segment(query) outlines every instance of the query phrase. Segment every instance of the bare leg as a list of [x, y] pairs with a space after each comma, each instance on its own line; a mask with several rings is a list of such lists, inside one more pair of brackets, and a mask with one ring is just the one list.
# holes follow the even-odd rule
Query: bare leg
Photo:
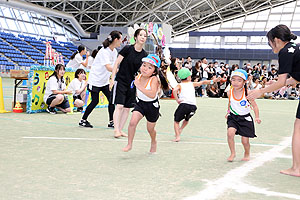
[[232, 162], [234, 159], [236, 155], [235, 148], [234, 138], [236, 131], [236, 129], [231, 127], [229, 129], [228, 127], [227, 135], [227, 139], [231, 154], [228, 158], [227, 160], [230, 162]]
[[180, 135], [181, 131], [180, 133], [180, 127], [179, 122], [174, 121], [174, 125], [175, 135], [175, 139], [172, 141], [177, 142], [181, 141], [180, 140]]
[[65, 97], [61, 94], [58, 94], [55, 99], [51, 102], [50, 107], [55, 107], [57, 105], [61, 104], [63, 102], [64, 98]]
[[115, 108], [114, 115], [113, 114], [114, 126], [114, 136], [115, 138], [119, 138], [121, 135], [120, 124], [122, 112], [124, 107], [122, 106], [124, 105], [118, 104], [117, 104]]
[[180, 128], [180, 135], [182, 131], [187, 125], [188, 123], [188, 121], [184, 120], [182, 123], [182, 124]]
[[121, 135], [121, 136], [126, 137], [127, 137], [127, 134], [122, 131], [125, 124], [128, 118], [130, 110], [130, 108], [128, 108], [124, 107], [122, 113], [120, 121], [120, 130], [119, 128]]
[[128, 143], [126, 147], [124, 148], [123, 149], [124, 152], [127, 152], [131, 150], [132, 149], [132, 145], [136, 130], [136, 127], [139, 122], [143, 117], [143, 116], [140, 112], [134, 111], [131, 118], [128, 128]]
[[280, 171], [280, 173], [288, 175], [300, 177], [300, 119], [297, 118], [295, 121], [294, 125], [294, 129], [292, 141], [292, 148], [293, 164], [291, 168], [289, 169], [284, 170]]
[[243, 157], [242, 161], [249, 161], [250, 159], [250, 147], [249, 138], [245, 137], [242, 137], [241, 140], [244, 147], [245, 152], [244, 153], [244, 159]]
[[157, 146], [156, 137], [156, 132], [155, 127], [156, 123], [152, 123], [147, 121], [147, 129], [150, 135], [151, 139], [151, 144], [150, 153], [155, 153], [156, 151]]

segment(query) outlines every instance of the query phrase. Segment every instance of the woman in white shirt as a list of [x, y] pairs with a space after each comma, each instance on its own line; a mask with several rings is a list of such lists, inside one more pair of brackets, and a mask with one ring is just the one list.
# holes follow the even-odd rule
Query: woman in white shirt
[[[80, 45], [78, 48], [78, 49], [71, 57], [69, 61], [66, 66], [66, 67], [70, 67], [76, 69], [86, 67], [88, 66], [88, 63], [89, 51], [87, 51], [85, 46], [84, 45]], [[86, 60], [83, 60], [83, 55], [86, 55]]]
[[92, 53], [88, 58], [88, 64], [87, 68], [90, 69], [91, 69], [91, 67], [98, 52], [97, 48], [96, 50], [95, 48]]
[[66, 90], [66, 85], [63, 77], [65, 73], [65, 66], [61, 64], [57, 64], [53, 73], [50, 77], [48, 81], [47, 81], [45, 93], [43, 98], [44, 102], [48, 105], [46, 111], [51, 114], [56, 114], [55, 106], [56, 107], [66, 113], [71, 111], [68, 99], [65, 96], [65, 94], [71, 94], [72, 92], [68, 90]]
[[73, 95], [73, 98], [74, 106], [77, 107], [77, 112], [79, 112], [83, 111], [83, 107], [85, 98], [85, 90], [87, 86], [87, 82], [85, 81], [86, 77], [86, 73], [84, 69], [77, 69], [75, 73], [75, 78], [73, 79], [68, 87], [68, 90], [71, 90]]
[[[120, 47], [122, 40], [122, 33], [118, 31], [112, 31], [105, 41], [103, 43], [103, 48], [100, 49], [96, 56], [91, 69], [88, 80], [88, 89], [92, 96], [92, 100], [87, 107], [83, 116], [80, 122], [79, 121], [79, 126], [83, 127], [94, 128], [87, 120], [88, 116], [93, 110], [99, 102], [99, 96], [100, 90], [106, 96], [109, 101], [110, 99], [109, 81], [113, 67], [118, 55], [116, 48]], [[108, 107], [109, 115], [109, 121], [110, 119], [109, 127], [113, 127], [113, 119], [114, 105], [110, 102]]]

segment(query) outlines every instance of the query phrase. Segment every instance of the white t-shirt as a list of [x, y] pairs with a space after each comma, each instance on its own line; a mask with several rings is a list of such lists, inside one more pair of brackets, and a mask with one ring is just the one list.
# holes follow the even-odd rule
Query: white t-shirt
[[69, 86], [68, 85], [68, 90], [71, 90], [73, 95], [77, 94], [76, 93], [76, 90], [80, 90], [82, 86], [83, 87], [85, 83], [85, 81], [83, 80], [80, 82], [78, 78], [74, 78], [71, 82]]
[[69, 61], [66, 66], [67, 67], [72, 67], [74, 69], [82, 68], [84, 67], [80, 64], [83, 62], [84, 62], [82, 56], [78, 53], [77, 53], [74, 58], [74, 59], [69, 60]]
[[94, 61], [94, 58], [91, 56], [89, 56], [88, 59], [88, 64], [87, 68], [90, 69], [91, 69], [91, 67]]
[[203, 78], [208, 78], [208, 71], [207, 73], [208, 68], [206, 68], [207, 66], [207, 64], [202, 63], [203, 73]]
[[179, 99], [181, 100], [181, 103], [184, 103], [192, 105], [196, 105], [195, 89], [193, 83], [194, 82], [182, 82], [181, 84], [180, 82], [181, 90], [181, 91], [179, 95]]
[[111, 75], [112, 72], [108, 71], [105, 66], [105, 65], [109, 64], [113, 67], [118, 55], [117, 51], [115, 48], [113, 51], [108, 47], [106, 48], [101, 48], [97, 54], [93, 63], [92, 66], [91, 70], [89, 74], [88, 83], [90, 85], [98, 87], [102, 87], [109, 84], [109, 79]]
[[53, 90], [56, 90], [61, 91], [65, 90], [66, 86], [65, 83], [62, 83], [61, 80], [57, 80], [56, 76], [51, 76], [48, 81], [46, 85], [46, 88], [43, 100], [44, 100], [45, 103], [47, 99], [52, 93], [53, 95]]

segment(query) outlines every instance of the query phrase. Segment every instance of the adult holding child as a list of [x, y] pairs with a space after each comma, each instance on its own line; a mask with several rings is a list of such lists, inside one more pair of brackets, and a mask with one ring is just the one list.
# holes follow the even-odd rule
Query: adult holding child
[[[296, 40], [297, 36], [292, 33], [289, 28], [285, 25], [278, 25], [271, 29], [267, 34], [268, 42], [274, 53], [278, 54], [278, 60], [279, 66], [278, 75], [278, 80], [269, 86], [258, 90], [253, 90], [249, 92], [248, 99], [253, 100], [261, 96], [265, 93], [269, 93], [277, 90], [287, 85], [294, 85], [300, 82], [300, 45], [294, 43], [290, 40]], [[292, 141], [292, 147], [293, 163], [292, 167], [286, 170], [282, 170], [281, 173], [283, 174], [300, 177], [300, 103], [299, 103], [296, 116], [296, 119], [294, 123], [294, 129]], [[290, 78], [287, 76], [290, 75]]]
[[122, 130], [127, 120], [129, 114], [130, 108], [134, 107], [136, 96], [136, 91], [133, 83], [136, 74], [140, 67], [142, 63], [142, 58], [147, 57], [147, 52], [143, 49], [143, 45], [144, 45], [147, 39], [147, 31], [144, 29], [137, 29], [134, 34], [135, 41], [135, 45], [127, 45], [120, 51], [112, 72], [111, 82], [110, 87], [114, 85], [112, 102], [116, 105], [114, 115], [114, 135], [116, 139], [122, 136], [127, 136]]
[[113, 126], [113, 120], [114, 106], [110, 100], [109, 81], [113, 67], [118, 55], [116, 48], [120, 47], [122, 40], [122, 33], [118, 31], [112, 31], [107, 38], [103, 43], [103, 48], [100, 49], [96, 56], [91, 69], [88, 80], [88, 84], [87, 88], [91, 94], [92, 100], [87, 107], [83, 116], [78, 125], [82, 127], [93, 128], [93, 127], [87, 120], [88, 117], [93, 110], [99, 102], [99, 94], [101, 90], [109, 101], [108, 111], [109, 113], [109, 127]]

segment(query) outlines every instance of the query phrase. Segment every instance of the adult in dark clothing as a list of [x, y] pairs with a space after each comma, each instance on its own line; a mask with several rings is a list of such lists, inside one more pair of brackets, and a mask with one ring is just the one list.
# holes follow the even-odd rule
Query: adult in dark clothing
[[[291, 40], [296, 40], [297, 36], [292, 33], [289, 28], [285, 25], [278, 25], [271, 29], [267, 34], [268, 42], [274, 53], [278, 54], [278, 58], [279, 68], [278, 72], [279, 76], [277, 81], [269, 86], [258, 90], [253, 90], [249, 92], [248, 99], [251, 100], [255, 99], [261, 96], [265, 93], [267, 93], [275, 91], [286, 85], [295, 85], [300, 82], [300, 45], [291, 42]], [[291, 168], [286, 170], [282, 170], [281, 173], [283, 174], [300, 177], [300, 102], [298, 106], [295, 123], [294, 124], [294, 129], [292, 142], [292, 146], [293, 164]], [[287, 78], [289, 74], [290, 78]]]
[[143, 49], [143, 45], [144, 45], [147, 39], [147, 31], [144, 29], [137, 29], [134, 34], [135, 41], [136, 41], [134, 45], [128, 45], [123, 48], [119, 53], [118, 57], [114, 65], [110, 86], [111, 89], [114, 84], [112, 102], [116, 105], [114, 115], [114, 130], [115, 138], [119, 138], [121, 136], [127, 136], [122, 130], [127, 120], [130, 109], [134, 106], [136, 95], [135, 87], [133, 83], [136, 74], [140, 67], [142, 63], [142, 58], [147, 57], [147, 52]]

